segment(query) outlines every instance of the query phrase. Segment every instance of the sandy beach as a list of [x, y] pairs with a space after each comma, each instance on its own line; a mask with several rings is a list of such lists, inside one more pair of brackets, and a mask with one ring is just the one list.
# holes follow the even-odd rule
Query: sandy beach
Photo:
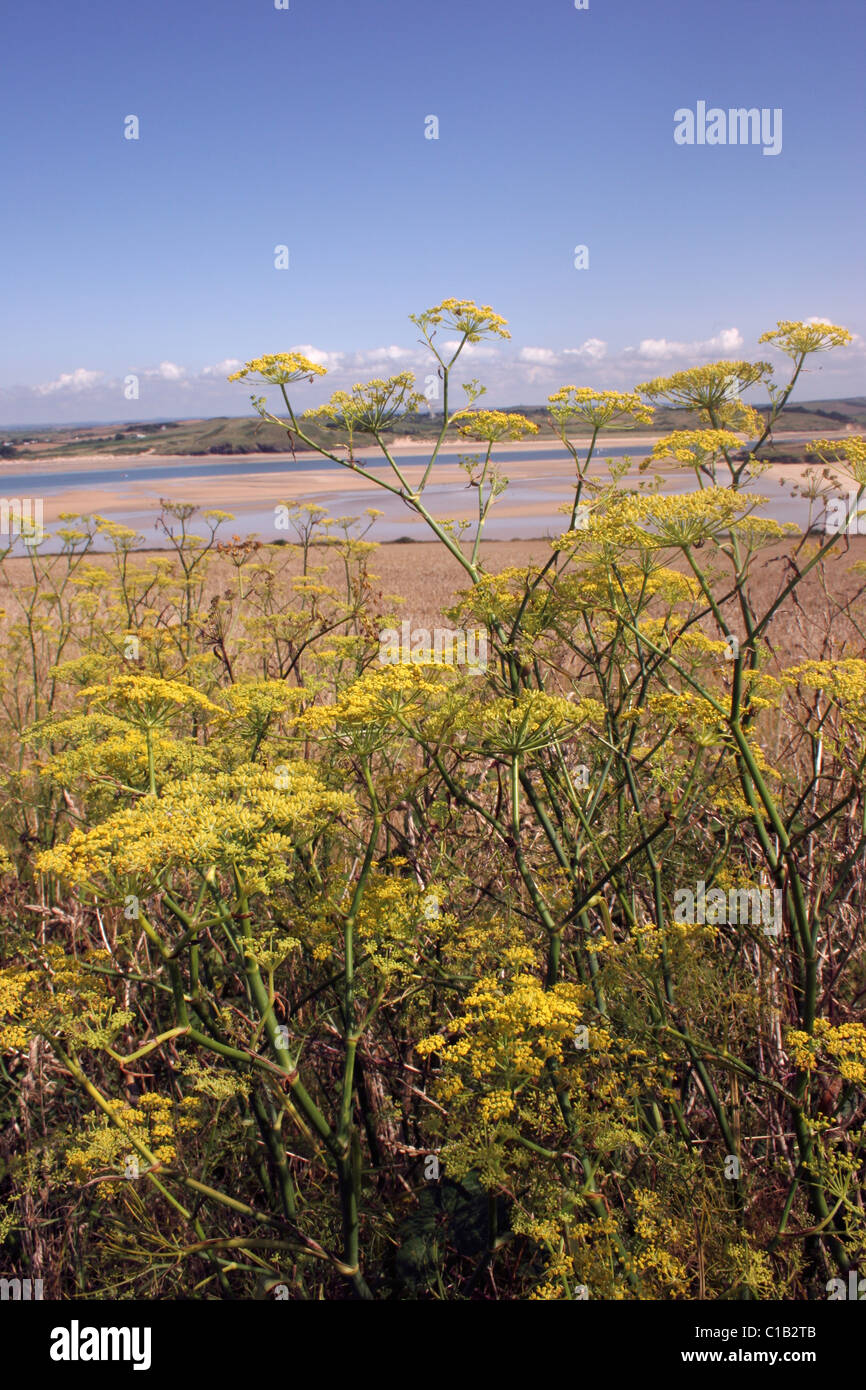
[[[76, 469], [105, 470], [105, 484], [52, 489], [43, 499], [45, 524], [50, 525], [67, 513], [137, 518], [135, 524], [158, 513], [163, 498], [233, 513], [239, 520], [253, 512], [265, 526], [278, 502], [308, 502], [327, 507], [333, 514], [360, 514], [367, 508], [379, 509], [389, 519], [403, 518], [407, 529], [424, 525], [401, 500], [351, 468], [314, 467], [299, 471], [248, 473], [236, 476], [219, 474], [163, 480], [137, 479], [134, 461], [97, 458], [76, 460]], [[507, 518], [549, 518], [570, 505], [573, 494], [575, 467], [569, 456], [541, 460], [508, 458], [505, 449], [498, 465], [509, 479], [509, 489], [496, 502], [492, 514], [500, 523]], [[458, 463], [438, 463], [424, 494], [425, 505], [436, 517], [471, 518], [477, 515], [477, 494]], [[640, 474], [637, 460], [624, 479], [631, 486], [659, 477], [666, 491], [690, 490], [694, 480], [691, 470], [672, 464], [660, 464]], [[770, 464], [762, 478], [762, 491], [789, 492], [790, 485], [803, 481], [807, 464]], [[417, 450], [401, 450], [395, 457], [410, 489], [420, 484], [427, 455]], [[602, 481], [610, 471], [603, 452], [590, 464], [589, 478]], [[385, 482], [396, 483], [395, 474], [378, 459], [374, 474]], [[365, 453], [362, 463], [365, 469], [376, 456]], [[189, 460], [165, 460], [167, 467]], [[152, 455], [147, 461], [150, 465], [163, 461]], [[118, 480], [118, 462], [126, 476]], [[60, 475], [71, 470], [66, 466], [55, 470]]]
[[[165, 540], [156, 524], [164, 499], [228, 513], [222, 535], [255, 535], [263, 541], [287, 538], [284, 519], [278, 520], [279, 504], [306, 503], [322, 507], [333, 519], [362, 518], [369, 508], [379, 512], [369, 536], [379, 541], [428, 538], [428, 524], [408, 507], [399, 493], [402, 479], [411, 491], [420, 485], [430, 456], [429, 445], [401, 441], [392, 448], [400, 479], [375, 446], [357, 450], [354, 465], [336, 463], [310, 452], [281, 455], [82, 455], [74, 459], [14, 459], [0, 466], [0, 492], [41, 500], [43, 524], [51, 531], [67, 516], [102, 516], [133, 528], [149, 546]], [[490, 540], [522, 540], [556, 534], [565, 528], [574, 497], [575, 467], [573, 459], [558, 441], [549, 439], [499, 445], [493, 464], [508, 481], [508, 489], [496, 499], [485, 524]], [[658, 462], [642, 474], [639, 469], [660, 435], [620, 433], [602, 437], [586, 475], [594, 483], [604, 483], [612, 466], [622, 470], [621, 484], [632, 487], [656, 482], [664, 493], [694, 490], [694, 473], [672, 460]], [[480, 446], [449, 443], [432, 470], [423, 494], [424, 505], [433, 518], [476, 526], [478, 517], [478, 495], [459, 460], [478, 453]], [[811, 465], [773, 462], [751, 488], [767, 498], [767, 516], [804, 525], [810, 521], [806, 505], [792, 492]], [[813, 436], [790, 433], [783, 438], [800, 444]], [[588, 441], [573, 441], [582, 455]]]

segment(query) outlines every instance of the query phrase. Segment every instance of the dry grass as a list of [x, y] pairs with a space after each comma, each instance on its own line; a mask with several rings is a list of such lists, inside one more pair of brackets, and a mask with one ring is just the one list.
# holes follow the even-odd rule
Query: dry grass
[[[799, 585], [796, 602], [788, 599], [773, 622], [770, 637], [780, 662], [806, 657], [864, 655], [864, 641], [857, 626], [844, 613], [849, 604], [860, 609], [857, 599], [866, 586], [866, 537], [856, 536], [842, 542], [825, 563], [823, 579], [817, 566]], [[391, 608], [393, 598], [400, 599], [399, 616], [419, 627], [432, 627], [443, 622], [443, 613], [470, 584], [458, 562], [436, 542], [382, 543], [370, 557], [369, 570], [379, 611]], [[753, 606], [762, 613], [792, 575], [792, 543], [769, 546], [755, 562], [750, 590]], [[480, 548], [483, 566], [492, 571], [544, 563], [551, 554], [548, 540], [485, 541]], [[0, 632], [12, 616], [8, 590], [29, 582], [29, 562], [13, 558], [0, 567]], [[236, 571], [227, 557], [214, 556], [208, 575], [205, 597], [234, 588]], [[343, 562], [331, 546], [315, 546], [310, 564], [325, 565], [325, 581], [342, 590]], [[286, 581], [301, 570], [300, 556], [281, 546], [271, 552]], [[737, 605], [729, 604], [725, 611], [733, 632], [737, 630]], [[91, 555], [89, 564], [111, 566], [109, 555]], [[678, 557], [671, 562], [674, 568], [686, 570], [685, 561]], [[802, 551], [799, 560], [801, 569], [809, 558]], [[709, 562], [709, 552], [703, 551], [703, 563]]]

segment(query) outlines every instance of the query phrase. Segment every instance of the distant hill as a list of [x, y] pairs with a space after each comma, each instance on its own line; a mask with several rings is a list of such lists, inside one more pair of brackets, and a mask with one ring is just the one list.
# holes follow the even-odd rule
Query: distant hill
[[[287, 431], [250, 416], [103, 425], [0, 430], [0, 458], [32, 459], [107, 454], [135, 456], [153, 452], [163, 455], [242, 455], [288, 452]], [[866, 430], [866, 397], [797, 403], [788, 407], [777, 432], [814, 432], [817, 436], [847, 429]], [[386, 437], [430, 441], [439, 433], [441, 417], [426, 415], [405, 415]], [[691, 428], [698, 422], [690, 412], [664, 407], [656, 409], [653, 427], [641, 429], [641, 433], [662, 434], [676, 428]], [[554, 437], [545, 407], [516, 405], [502, 408], [522, 413], [539, 426], [539, 438]], [[308, 425], [309, 436], [321, 444], [336, 445], [345, 442], [345, 434], [338, 429], [320, 425]], [[781, 441], [775, 448], [787, 457], [791, 454]], [[450, 428], [448, 438], [457, 440], [456, 427]], [[757, 407], [765, 415], [767, 407]]]

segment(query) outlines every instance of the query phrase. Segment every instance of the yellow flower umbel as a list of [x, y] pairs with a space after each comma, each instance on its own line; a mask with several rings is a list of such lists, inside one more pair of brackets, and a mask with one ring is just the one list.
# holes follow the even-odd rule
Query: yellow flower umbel
[[245, 735], [251, 742], [251, 752], [257, 752], [267, 736], [279, 723], [282, 718], [295, 712], [309, 695], [302, 687], [290, 687], [283, 681], [238, 682], [225, 691], [226, 702]]
[[767, 542], [800, 532], [794, 523], [782, 524], [769, 519], [750, 517], [752, 510], [766, 505], [766, 498], [731, 488], [709, 487], [687, 494], [617, 494], [609, 496], [605, 509], [593, 508], [584, 527], [565, 533], [554, 541], [554, 548], [561, 550], [606, 547], [619, 563], [620, 551], [634, 547], [646, 552], [668, 548], [687, 549], [714, 538], [721, 540], [733, 531], [740, 532], [752, 543]]
[[387, 379], [374, 379], [367, 383], [356, 383], [350, 392], [336, 391], [328, 402], [319, 407], [307, 410], [301, 418], [321, 421], [345, 429], [351, 442], [355, 433], [367, 434], [376, 437], [389, 428], [399, 416], [416, 411], [427, 399], [414, 390], [415, 377], [413, 372], [403, 372]]
[[134, 1018], [131, 1012], [118, 1006], [104, 972], [107, 956], [101, 948], [75, 957], [67, 956], [58, 943], [49, 943], [40, 954], [37, 969], [21, 969], [14, 966], [0, 972], [0, 1051], [25, 1048], [35, 1035], [64, 1039], [77, 1047], [98, 1050], [106, 1049]]
[[548, 747], [572, 736], [587, 722], [604, 728], [605, 714], [603, 706], [594, 699], [573, 701], [541, 691], [524, 691], [516, 701], [505, 696], [469, 713], [471, 721], [467, 733], [467, 746], [471, 747], [476, 739], [481, 750], [503, 756], [519, 756]]
[[326, 369], [298, 353], [266, 354], [248, 362], [239, 370], [230, 375], [227, 380], [231, 382], [251, 379], [265, 384], [282, 385], [305, 379], [312, 381], [315, 377], [326, 374]]
[[466, 997], [462, 1012], [451, 1024], [447, 1039], [441, 1032], [420, 1040], [415, 1048], [420, 1056], [438, 1054], [444, 1067], [436, 1089], [441, 1098], [452, 1102], [449, 1112], [451, 1122], [445, 1126], [450, 1139], [443, 1150], [449, 1173], [459, 1179], [475, 1167], [484, 1186], [495, 1187], [504, 1177], [504, 1159], [522, 1123], [559, 1126], [555, 1104], [548, 1089], [538, 1090], [550, 1061], [562, 1062], [581, 1015], [582, 987], [561, 982], [549, 991], [524, 967], [525, 950], [505, 948], [502, 959], [510, 979], [503, 982], [499, 972], [483, 976]]
[[223, 716], [223, 711], [205, 696], [188, 684], [154, 675], [119, 675], [111, 683], [88, 686], [81, 691], [81, 698], [94, 708], [107, 708], [137, 727], [152, 727], [162, 724], [169, 715], [185, 711], [194, 713], [199, 720]]
[[435, 331], [440, 324], [464, 336], [466, 343], [477, 343], [484, 336], [497, 336], [507, 340], [511, 336], [506, 327], [507, 321], [488, 306], [478, 306], [472, 301], [449, 298], [418, 315], [410, 315], [410, 320], [420, 327], [429, 342], [431, 328]]
[[59, 786], [68, 788], [81, 777], [89, 789], [102, 785], [113, 798], [120, 790], [136, 794], [147, 789], [149, 781], [149, 759], [153, 766], [154, 784], [157, 789], [167, 781], [214, 765], [214, 757], [209, 748], [186, 737], [174, 738], [168, 730], [147, 731], [118, 716], [92, 711], [44, 721], [27, 732], [27, 743], [50, 743], [56, 749], [41, 769], [42, 775]]
[[519, 413], [509, 413], [493, 410], [464, 410], [456, 413], [451, 420], [464, 422], [459, 426], [459, 433], [463, 438], [492, 444], [504, 439], [512, 441], [520, 440], [529, 435], [538, 433], [538, 426]]
[[695, 410], [712, 423], [718, 423], [726, 403], [731, 404], [733, 388], [739, 392], [772, 376], [772, 365], [765, 361], [752, 363], [742, 360], [721, 360], [713, 363], [676, 372], [667, 377], [658, 377], [639, 385], [637, 390], [654, 400], [660, 400], [672, 405]]
[[39, 971], [22, 969], [13, 967], [0, 972], [0, 1053], [26, 1048], [34, 1031], [32, 1015], [32, 989], [39, 983]]
[[834, 1026], [827, 1019], [816, 1018], [813, 1036], [799, 1030], [791, 1030], [787, 1033], [786, 1044], [792, 1059], [799, 1068], [812, 1072], [823, 1060], [835, 1069], [842, 1080], [862, 1089], [866, 1084], [866, 1026], [853, 1021]]
[[866, 436], [856, 435], [840, 440], [815, 439], [807, 445], [807, 453], [816, 454], [828, 467], [837, 467], [862, 488], [866, 487]]
[[353, 741], [360, 737], [363, 745], [371, 747], [392, 736], [395, 728], [404, 726], [407, 719], [426, 715], [436, 708], [455, 674], [455, 668], [434, 663], [399, 663], [370, 668], [357, 680], [341, 692], [334, 704], [310, 706], [299, 719], [298, 728], [303, 735], [311, 735], [332, 731]]
[[149, 1150], [160, 1164], [172, 1164], [177, 1156], [177, 1141], [179, 1133], [197, 1128], [203, 1121], [200, 1097], [188, 1096], [177, 1105], [171, 1098], [153, 1091], [142, 1096], [137, 1106], [118, 1099], [107, 1101], [112, 1115], [86, 1115], [81, 1130], [66, 1151], [66, 1168], [72, 1178], [83, 1181], [105, 1174], [99, 1185], [109, 1192], [113, 1184], [138, 1175], [147, 1162], [131, 1144], [132, 1140]]
[[695, 470], [696, 474], [703, 473], [715, 479], [716, 467], [720, 458], [724, 458], [725, 454], [742, 447], [742, 442], [739, 436], [731, 430], [705, 429], [674, 431], [657, 441], [650, 456], [641, 465], [642, 472], [653, 463], [672, 459]]
[[266, 892], [290, 877], [296, 848], [335, 816], [351, 810], [354, 804], [349, 794], [329, 791], [310, 767], [298, 763], [280, 765], [273, 771], [254, 763], [212, 776], [198, 774], [166, 786], [159, 797], [145, 797], [130, 809], [120, 811], [88, 830], [74, 829], [68, 841], [38, 855], [38, 867], [76, 885], [92, 887], [98, 883], [132, 879], [143, 896], [172, 873], [193, 872], [205, 877], [212, 868], [241, 870], [249, 892]]
[[852, 341], [852, 334], [842, 327], [821, 320], [811, 323], [800, 321], [777, 321], [777, 328], [764, 334], [758, 339], [759, 343], [769, 342], [795, 360], [810, 353], [847, 345]]
[[[757, 495], [742, 493], [732, 489], [712, 488], [697, 493], [667, 496], [658, 495], [642, 499], [638, 506], [641, 523], [657, 535], [660, 543], [681, 548], [694, 545], [709, 538], [718, 536], [745, 520], [753, 508], [765, 505], [765, 499]], [[785, 533], [779, 525], [779, 534]]]
[[[862, 728], [866, 722], [866, 661], [858, 657], [833, 660], [812, 660], [785, 670], [781, 675], [781, 682], [788, 686], [797, 686], [818, 691], [836, 703], [844, 715], [854, 724]], [[824, 716], [820, 719], [823, 726]]]
[[566, 431], [571, 424], [580, 423], [596, 431], [614, 425], [622, 429], [633, 428], [636, 423], [652, 424], [653, 409], [642, 402], [637, 391], [624, 392], [569, 385], [549, 396], [549, 413], [560, 434]]

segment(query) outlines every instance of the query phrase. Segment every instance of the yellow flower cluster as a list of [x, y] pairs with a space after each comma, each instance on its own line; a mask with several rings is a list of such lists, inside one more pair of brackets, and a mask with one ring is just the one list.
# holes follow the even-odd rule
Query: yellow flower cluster
[[776, 328], [763, 334], [757, 341], [772, 343], [787, 355], [795, 359], [805, 354], [847, 345], [852, 341], [852, 334], [846, 329], [822, 320], [809, 323], [801, 321], [783, 321], [779, 320]]
[[39, 980], [39, 971], [9, 968], [0, 972], [0, 1051], [20, 1050], [27, 1046], [33, 1031], [30, 1017], [25, 1018], [24, 1001], [29, 1005], [25, 1013], [30, 1016], [32, 1008], [29, 992]]
[[742, 360], [721, 360], [716, 362], [675, 372], [667, 377], [657, 377], [639, 385], [637, 390], [650, 398], [705, 412], [710, 411], [717, 413], [725, 403], [730, 403], [732, 385], [741, 391], [772, 375], [772, 365], [764, 361], [752, 363]]
[[846, 716], [859, 725], [866, 723], [866, 660], [859, 658], [847, 658], [835, 660], [812, 660], [784, 670], [779, 677], [783, 684], [790, 686], [799, 685], [822, 691], [842, 708]]
[[651, 568], [634, 564], [624, 559], [618, 563], [615, 584], [612, 579], [608, 566], [602, 562], [564, 575], [557, 585], [557, 592], [561, 595], [565, 611], [593, 612], [603, 606], [618, 603], [621, 597], [630, 601], [622, 610], [631, 621], [634, 612], [633, 601], [640, 597], [647, 599], [656, 597], [670, 604], [693, 601], [699, 598], [700, 587], [695, 577], [658, 564]]
[[719, 721], [719, 716], [708, 701], [695, 693], [681, 692], [663, 692], [649, 696], [645, 708], [652, 718], [660, 718], [683, 730], [693, 734], [705, 734], [709, 732], [718, 732], [720, 742], [724, 736], [724, 731]]
[[67, 957], [59, 944], [51, 943], [44, 950], [44, 962], [40, 969], [25, 970], [12, 966], [0, 973], [0, 1050], [23, 1049], [35, 1035], [73, 1037], [81, 1047], [98, 1049], [108, 1046], [131, 1021], [133, 1015], [127, 1010], [118, 1008], [105, 976], [88, 968], [104, 964], [107, 954], [100, 948], [78, 958]]
[[519, 413], [508, 413], [495, 410], [464, 410], [456, 413], [453, 419], [466, 421], [459, 428], [459, 433], [463, 438], [492, 443], [505, 439], [516, 441], [528, 435], [538, 433], [538, 426]]
[[861, 1088], [866, 1084], [866, 1025], [850, 1022], [834, 1026], [827, 1019], [817, 1018], [812, 1036], [800, 1030], [792, 1030], [787, 1033], [786, 1042], [789, 1053], [798, 1067], [808, 1071], [813, 1071], [823, 1056], [833, 1064], [843, 1080]]
[[355, 383], [350, 393], [342, 390], [335, 392], [327, 403], [304, 412], [302, 419], [317, 420], [345, 429], [351, 440], [356, 432], [376, 436], [388, 429], [401, 414], [415, 412], [427, 399], [414, 390], [415, 375], [407, 371], [386, 379], [374, 379], [366, 383]]
[[767, 545], [786, 538], [801, 535], [800, 527], [794, 522], [781, 523], [771, 518], [752, 515], [740, 518], [735, 524], [737, 538], [749, 549], [754, 549], [760, 546]]
[[242, 765], [230, 773], [200, 774], [167, 785], [159, 797], [143, 797], [134, 807], [121, 810], [89, 830], [75, 829], [66, 842], [38, 855], [38, 867], [71, 883], [92, 886], [97, 879], [128, 876], [145, 892], [170, 869], [206, 872], [212, 867], [242, 867], [249, 891], [267, 891], [290, 876], [296, 845], [333, 817], [350, 811], [354, 804], [350, 794], [330, 791], [307, 764], [285, 764], [272, 771], [259, 765]]
[[342, 692], [333, 704], [308, 707], [297, 724], [301, 732], [317, 732], [334, 727], [390, 723], [411, 709], [427, 710], [431, 701], [442, 693], [454, 669], [437, 663], [409, 663], [399, 662], [378, 667], [372, 667]]
[[655, 461], [673, 458], [683, 464], [697, 468], [714, 459], [725, 452], [741, 448], [741, 441], [738, 435], [729, 430], [707, 429], [703, 430], [675, 430], [657, 441], [649, 458]]
[[418, 315], [410, 315], [410, 320], [418, 325], [427, 337], [429, 328], [441, 324], [465, 337], [465, 342], [476, 343], [485, 335], [497, 336], [506, 340], [511, 336], [506, 327], [507, 321], [501, 316], [495, 313], [490, 306], [477, 306], [473, 301], [449, 298]]
[[[67, 1149], [65, 1161], [71, 1177], [83, 1182], [105, 1170], [118, 1170], [127, 1178], [136, 1175], [147, 1163], [129, 1143], [133, 1139], [151, 1152], [160, 1163], [170, 1164], [177, 1158], [177, 1135], [198, 1128], [203, 1118], [202, 1102], [198, 1096], [185, 1097], [177, 1106], [169, 1097], [153, 1092], [143, 1095], [137, 1106], [121, 1100], [108, 1101], [113, 1118], [103, 1115], [87, 1117], [82, 1138]], [[120, 1180], [119, 1176], [105, 1180], [109, 1185]]]
[[98, 684], [86, 687], [80, 692], [81, 698], [97, 708], [110, 707], [141, 727], [149, 727], [161, 722], [168, 716], [182, 711], [193, 712], [199, 720], [224, 717], [224, 712], [216, 705], [192, 686], [183, 682], [145, 674], [123, 674], [115, 677], [109, 684]]
[[[741, 527], [748, 531], [748, 514], [753, 508], [766, 505], [766, 498], [731, 488], [709, 487], [691, 493], [670, 495], [625, 493], [611, 497], [605, 510], [592, 509], [586, 526], [563, 534], [554, 542], [555, 548], [562, 550], [588, 548], [600, 545], [619, 549], [637, 547], [647, 551], [668, 547], [683, 548], [692, 547]], [[779, 523], [761, 521], [759, 531], [770, 539], [789, 531]]]
[[866, 487], [866, 436], [854, 435], [841, 440], [818, 439], [811, 441], [807, 447], [807, 452], [817, 454], [825, 464], [835, 466], [841, 465], [842, 470], [862, 487]]
[[474, 711], [470, 735], [477, 730], [484, 751], [505, 754], [518, 754], [546, 747], [555, 739], [569, 737], [589, 721], [603, 728], [605, 721], [604, 706], [594, 698], [575, 701], [541, 691], [529, 690], [522, 693], [517, 700], [501, 697]]
[[416, 1047], [420, 1054], [438, 1051], [446, 1062], [465, 1064], [472, 1078], [492, 1086], [492, 1095], [511, 1090], [519, 1081], [538, 1078], [549, 1058], [561, 1058], [567, 1038], [572, 1037], [581, 1015], [582, 987], [562, 982], [548, 991], [531, 974], [519, 972], [510, 980], [501, 980], [498, 975], [484, 976], [466, 997], [463, 1014], [455, 1021], [450, 1039], [444, 1042], [441, 1034], [421, 1041]]
[[[668, 618], [654, 618], [643, 620], [636, 624], [638, 632], [657, 648], [672, 650], [676, 647], [678, 656], [682, 657], [686, 653], [694, 655], [722, 656], [731, 649], [723, 640], [711, 638], [698, 627], [685, 627], [684, 621]], [[612, 635], [616, 628], [615, 620], [597, 625], [597, 632], [602, 636]]]
[[682, 495], [654, 495], [638, 501], [636, 508], [644, 524], [653, 528], [663, 542], [680, 547], [691, 545], [727, 530], [740, 521], [751, 508], [765, 504], [765, 500], [758, 495], [743, 493], [733, 489], [713, 488]]
[[[444, 614], [455, 623], [473, 617], [487, 627], [491, 625], [494, 615], [505, 623], [513, 619], [524, 600], [527, 588], [538, 575], [538, 567], [508, 567], [494, 573], [482, 573], [470, 590], [461, 591], [460, 602]], [[529, 626], [528, 630], [534, 634], [533, 615], [540, 605], [543, 609], [545, 597], [543, 593], [524, 608], [524, 617]]]
[[491, 1124], [510, 1116], [515, 1111], [515, 1099], [509, 1090], [493, 1090], [482, 1097], [480, 1104], [480, 1113], [484, 1123]]
[[676, 1253], [678, 1248], [686, 1251], [690, 1248], [693, 1235], [666, 1211], [657, 1192], [647, 1189], [638, 1189], [633, 1196], [636, 1210], [635, 1231], [641, 1246], [634, 1258], [634, 1267], [644, 1279], [649, 1277], [665, 1297], [685, 1297], [689, 1290], [689, 1278], [687, 1268], [682, 1258]]
[[[441, 937], [444, 932], [455, 925], [453, 916], [439, 911], [439, 895], [434, 887], [423, 888], [412, 878], [403, 877], [396, 873], [384, 874], [374, 872], [368, 880], [358, 920], [358, 935], [366, 953], [382, 976], [417, 968], [420, 952], [430, 948], [431, 939]], [[399, 868], [399, 862], [391, 859], [391, 868]]]
[[326, 374], [326, 369], [298, 353], [267, 354], [247, 362], [241, 369], [231, 374], [227, 379], [230, 382], [251, 378], [268, 384], [283, 385], [291, 382]]
[[268, 973], [272, 973], [295, 950], [300, 948], [300, 940], [273, 928], [261, 932], [252, 939], [245, 941], [243, 947], [245, 957], [255, 962], [258, 967]]
[[637, 391], [623, 392], [568, 385], [547, 397], [550, 403], [549, 414], [561, 430], [576, 419], [595, 429], [600, 429], [629, 420], [639, 423], [652, 424], [653, 408], [642, 402]]
[[[136, 789], [146, 789], [148, 778], [148, 740], [143, 730], [114, 715], [92, 713], [60, 717], [28, 732], [28, 739], [50, 739], [54, 747], [63, 739], [70, 745], [52, 755], [41, 769], [42, 775], [67, 788], [80, 775], [93, 782], [104, 778], [116, 787], [117, 783]], [[157, 788], [170, 778], [176, 778], [215, 766], [214, 756], [209, 749], [188, 739], [176, 739], [158, 730], [151, 732], [150, 745]]]
[[243, 727], [258, 748], [267, 734], [274, 729], [285, 715], [294, 715], [310, 694], [302, 687], [289, 686], [285, 681], [269, 680], [250, 682], [237, 682], [225, 691], [224, 697], [231, 713]]

